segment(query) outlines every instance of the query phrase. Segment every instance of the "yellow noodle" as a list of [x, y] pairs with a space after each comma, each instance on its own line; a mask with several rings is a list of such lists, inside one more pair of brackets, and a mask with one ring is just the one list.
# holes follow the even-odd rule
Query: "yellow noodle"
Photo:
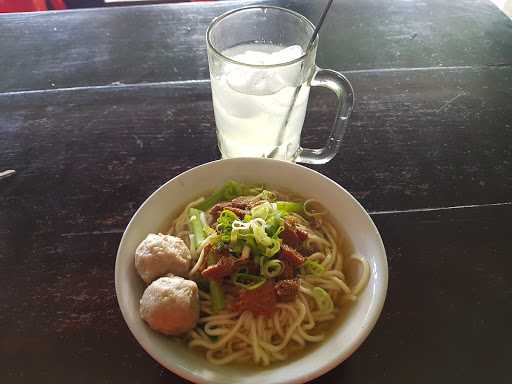
[[[307, 220], [306, 220], [300, 215], [296, 213], [290, 213], [290, 216], [294, 217], [300, 223], [304, 226], [304, 225], [307, 226], [308, 224]], [[302, 227], [305, 229], [307, 229], [307, 227]]]
[[291, 337], [291, 340], [295, 341], [302, 349], [305, 345], [305, 340], [296, 332], [294, 332]]
[[321, 265], [327, 269], [331, 269], [333, 264], [335, 260], [335, 255], [330, 249], [326, 249], [325, 252], [326, 257], [325, 258], [321, 263]]
[[325, 258], [326, 257], [324, 253], [320, 252], [316, 252], [307, 257], [308, 260], [318, 261], [322, 262]]
[[307, 334], [303, 327], [300, 326], [297, 328], [300, 335], [304, 340], [311, 342], [319, 342], [323, 340], [325, 336], [324, 334], [315, 335], [311, 335]]
[[237, 312], [229, 312], [221, 313], [223, 312], [219, 313], [219, 314], [206, 317], [203, 317], [199, 319], [199, 322], [204, 322], [220, 320], [226, 319], [230, 319], [239, 315], [239, 313]]
[[250, 343], [253, 350], [253, 359], [255, 363], [258, 363], [260, 359], [260, 351], [258, 347], [258, 344], [256, 332], [256, 326], [254, 322], [253, 316], [251, 313], [248, 318], [251, 320], [249, 325], [250, 331]]
[[350, 294], [351, 292], [350, 288], [347, 285], [344, 281], [334, 276], [330, 278], [330, 280], [337, 284], [345, 293]]
[[308, 323], [302, 325], [303, 328], [307, 330], [314, 328], [315, 324], [315, 322], [311, 314], [311, 311], [308, 302], [304, 296], [305, 295], [303, 295], [299, 293], [299, 299], [301, 300], [305, 307], [306, 311], [306, 318], [308, 319]]
[[304, 203], [304, 212], [306, 216], [313, 217], [323, 216], [328, 212], [323, 208], [319, 211], [309, 211], [308, 206], [315, 203], [319, 206], [321, 207], [321, 204], [315, 199], [307, 199]]
[[[326, 269], [320, 275], [308, 275], [302, 268], [299, 273], [299, 292], [295, 301], [288, 303], [277, 303], [274, 311], [271, 316], [254, 315], [247, 311], [242, 313], [226, 310], [216, 314], [212, 313], [209, 294], [200, 291], [200, 306], [201, 314], [198, 327], [190, 332], [189, 346], [203, 348], [210, 363], [220, 365], [236, 362], [248, 361], [265, 366], [275, 361], [287, 360], [289, 351], [298, 348], [303, 348], [309, 343], [319, 342], [325, 338], [325, 334], [316, 332], [318, 324], [335, 319], [340, 307], [344, 303], [354, 301], [367, 284], [370, 274], [369, 265], [364, 258], [356, 254], [347, 259], [362, 264], [362, 275], [353, 286], [347, 285], [344, 272], [345, 262], [341, 246], [342, 240], [333, 225], [325, 219], [321, 218], [326, 212], [317, 212], [307, 219], [299, 214], [290, 214], [296, 218], [299, 227], [309, 234], [305, 244], [306, 249], [314, 251], [307, 259], [317, 261]], [[202, 200], [196, 200], [188, 205], [184, 211], [175, 221], [169, 232], [176, 233], [190, 244], [188, 237], [188, 224], [187, 209]], [[312, 291], [316, 287], [323, 288], [335, 303], [335, 307], [331, 312], [320, 311]], [[190, 274], [195, 275], [204, 264], [205, 256], [204, 248], [216, 234], [209, 235], [197, 248], [192, 256], [195, 262]], [[224, 299], [229, 303], [233, 298], [228, 294]], [[211, 340], [213, 336], [218, 337], [217, 341]], [[306, 205], [314, 203], [311, 199]], [[294, 199], [285, 198], [286, 202]]]
[[232, 326], [236, 324], [236, 321], [232, 320], [218, 320], [214, 321], [211, 321], [206, 323], [204, 327], [204, 331], [210, 336], [217, 336], [222, 335], [229, 332], [229, 326]]
[[207, 360], [211, 363], [218, 365], [223, 365], [232, 362], [245, 355], [250, 356], [248, 352], [244, 350], [243, 350], [229, 354], [226, 356], [219, 358], [215, 357], [215, 352], [217, 351], [212, 350], [208, 350], [206, 354]]
[[275, 329], [280, 338], [284, 338], [284, 333], [281, 327], [280, 314], [280, 312], [276, 311], [272, 317]]
[[309, 238], [305, 241], [307, 242], [309, 247], [311, 247], [310, 243], [315, 243], [321, 246], [318, 248], [323, 248], [328, 247], [331, 245], [329, 241], [318, 236], [313, 234], [309, 234], [308, 237]]
[[329, 321], [334, 319], [336, 317], [332, 314], [325, 314], [327, 315], [316, 314], [314, 317], [315, 321], [318, 322]]
[[190, 270], [189, 275], [189, 276], [193, 276], [198, 272], [200, 267], [203, 265], [205, 257], [205, 252], [204, 248], [200, 251], [200, 255], [197, 261], [192, 269]]
[[336, 270], [329, 270], [325, 272], [325, 275], [328, 276], [335, 276], [344, 281], [345, 281], [345, 277], [343, 273], [339, 270], [335, 269]]
[[301, 324], [305, 316], [305, 308], [303, 304], [299, 302], [299, 315], [297, 318], [289, 328], [286, 333], [283, 341], [278, 345], [271, 345], [267, 343], [266, 342], [264, 347], [265, 349], [273, 351], [279, 351], [286, 347], [286, 345], [291, 337], [296, 328]]
[[230, 338], [238, 331], [242, 324], [245, 320], [245, 317], [248, 312], [244, 312], [240, 317], [237, 322], [233, 329], [226, 335], [216, 342], [215, 343], [209, 342], [199, 342], [196, 340], [193, 341], [188, 345], [193, 346], [201, 346], [205, 347], [209, 349], [218, 349], [225, 345]]

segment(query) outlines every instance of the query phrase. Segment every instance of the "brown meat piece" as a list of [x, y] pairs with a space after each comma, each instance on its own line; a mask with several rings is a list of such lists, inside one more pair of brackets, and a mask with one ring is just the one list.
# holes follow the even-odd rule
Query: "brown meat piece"
[[277, 300], [276, 291], [273, 283], [269, 281], [257, 288], [252, 290], [242, 290], [237, 301], [233, 305], [233, 309], [237, 311], [243, 311], [247, 310], [256, 315], [264, 315], [266, 316], [271, 315], [274, 310]]
[[216, 222], [218, 218], [224, 209], [226, 209], [234, 213], [239, 219], [243, 219], [243, 217], [247, 214], [249, 214], [249, 211], [244, 209], [239, 208], [234, 206], [229, 202], [225, 202], [223, 203], [219, 203], [215, 205], [210, 209], [210, 213], [212, 217], [214, 222]]
[[279, 259], [283, 262], [284, 266], [282, 273], [276, 278], [280, 280], [293, 279], [295, 276], [295, 272], [294, 268], [289, 262], [284, 259], [280, 257]]
[[304, 230], [300, 228], [296, 228], [296, 233], [298, 237], [301, 241], [303, 241], [307, 240], [308, 236], [308, 233]]
[[223, 255], [216, 264], [209, 266], [202, 271], [201, 274], [204, 278], [212, 280], [219, 280], [230, 275], [234, 272], [235, 268], [236, 260], [233, 256], [227, 256]]
[[241, 197], [234, 198], [231, 202], [233, 206], [243, 209], [245, 209], [249, 210], [261, 204], [263, 201], [259, 198], [255, 196], [239, 196]]
[[296, 232], [285, 220], [284, 225], [284, 230], [280, 235], [281, 239], [282, 237], [283, 243], [295, 248], [299, 246], [300, 244], [300, 240], [296, 233]]
[[210, 209], [210, 213], [212, 217], [215, 223], [223, 210], [227, 205], [227, 203], [217, 203], [211, 208]]
[[227, 296], [229, 295], [237, 299], [238, 299], [241, 289], [241, 288], [231, 283], [232, 282], [228, 279], [222, 282], [222, 286], [224, 294]]
[[259, 265], [254, 262], [251, 258], [243, 259], [239, 258], [241, 259], [235, 259], [235, 265], [237, 269], [244, 268], [246, 268], [248, 273], [252, 274], [259, 275], [260, 272]]
[[290, 225], [294, 226], [295, 227], [300, 221], [295, 216], [289, 215], [285, 217], [285, 221]]
[[298, 267], [302, 265], [304, 263], [305, 259], [298, 251], [291, 247], [285, 244], [282, 244], [281, 247], [280, 254], [279, 258], [284, 260], [288, 262], [294, 267]]
[[234, 198], [229, 204], [234, 207], [245, 210], [247, 210], [251, 208], [250, 200], [249, 198], [245, 196], [241, 196], [241, 197]]
[[279, 281], [275, 286], [278, 301], [285, 302], [289, 302], [294, 300], [297, 295], [299, 291], [300, 286], [299, 279], [288, 279]]
[[307, 232], [301, 229], [296, 226], [297, 220], [294, 219], [293, 216], [288, 216], [284, 221], [284, 229], [282, 233], [281, 232], [281, 237], [284, 243], [294, 248], [298, 248], [304, 240], [306, 240], [308, 236]]

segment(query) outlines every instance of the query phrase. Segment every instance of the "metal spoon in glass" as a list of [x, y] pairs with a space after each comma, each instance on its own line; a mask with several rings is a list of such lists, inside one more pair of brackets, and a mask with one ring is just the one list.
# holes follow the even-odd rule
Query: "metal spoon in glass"
[[[265, 157], [272, 158], [276, 155], [280, 148], [283, 143], [285, 129], [289, 121], [291, 114], [299, 93], [302, 87], [303, 83], [296, 87], [289, 107], [286, 114], [283, 125], [279, 131], [276, 145], [272, 151]], [[319, 32], [322, 26], [326, 16], [334, 0], [329, 0], [325, 7], [317, 25], [316, 26], [310, 39], [305, 51], [306, 56], [312, 48]], [[299, 72], [299, 76], [302, 74], [303, 64], [301, 64], [301, 69]]]

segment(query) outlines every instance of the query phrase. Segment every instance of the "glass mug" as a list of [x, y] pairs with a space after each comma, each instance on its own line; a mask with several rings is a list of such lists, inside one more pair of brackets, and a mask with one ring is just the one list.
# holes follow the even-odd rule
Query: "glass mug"
[[[207, 30], [207, 44], [213, 104], [219, 148], [223, 158], [240, 157], [264, 157], [306, 163], [319, 164], [329, 162], [338, 152], [354, 103], [353, 90], [348, 80], [338, 72], [319, 68], [315, 64], [318, 37], [308, 52], [304, 53], [314, 30], [314, 26], [307, 18], [293, 11], [274, 6], [250, 6], [228, 12], [214, 19]], [[311, 86], [320, 86], [332, 90], [337, 97], [337, 112], [326, 145], [317, 149], [301, 148], [300, 137], [305, 115]]]

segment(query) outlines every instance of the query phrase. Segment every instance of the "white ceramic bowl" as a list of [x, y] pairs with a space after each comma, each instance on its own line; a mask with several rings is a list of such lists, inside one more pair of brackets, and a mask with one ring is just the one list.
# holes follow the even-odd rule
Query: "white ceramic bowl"
[[[296, 164], [274, 160], [251, 158], [239, 158], [216, 161], [199, 166], [181, 174], [166, 183], [151, 195], [136, 212], [125, 231], [118, 250], [115, 269], [115, 282], [118, 301], [125, 320], [136, 339], [149, 354], [162, 365], [178, 375], [194, 382], [204, 383], [273, 384], [298, 383], [314, 379], [333, 368], [351, 355], [366, 338], [377, 321], [385, 300], [388, 276], [387, 258], [381, 238], [372, 220], [360, 204], [341, 186], [317, 172]], [[198, 351], [189, 349], [185, 344], [152, 331], [139, 317], [139, 300], [142, 295], [144, 286], [134, 267], [134, 253], [137, 246], [149, 233], [165, 230], [168, 223], [188, 202], [221, 185], [229, 179], [241, 181], [263, 183], [267, 185], [292, 191], [307, 198], [315, 198], [329, 209], [338, 226], [342, 227], [351, 240], [355, 249], [368, 260], [371, 270], [369, 283], [347, 316], [320, 346], [312, 348], [313, 352], [287, 363], [261, 368], [234, 365], [218, 366], [210, 364]]]

